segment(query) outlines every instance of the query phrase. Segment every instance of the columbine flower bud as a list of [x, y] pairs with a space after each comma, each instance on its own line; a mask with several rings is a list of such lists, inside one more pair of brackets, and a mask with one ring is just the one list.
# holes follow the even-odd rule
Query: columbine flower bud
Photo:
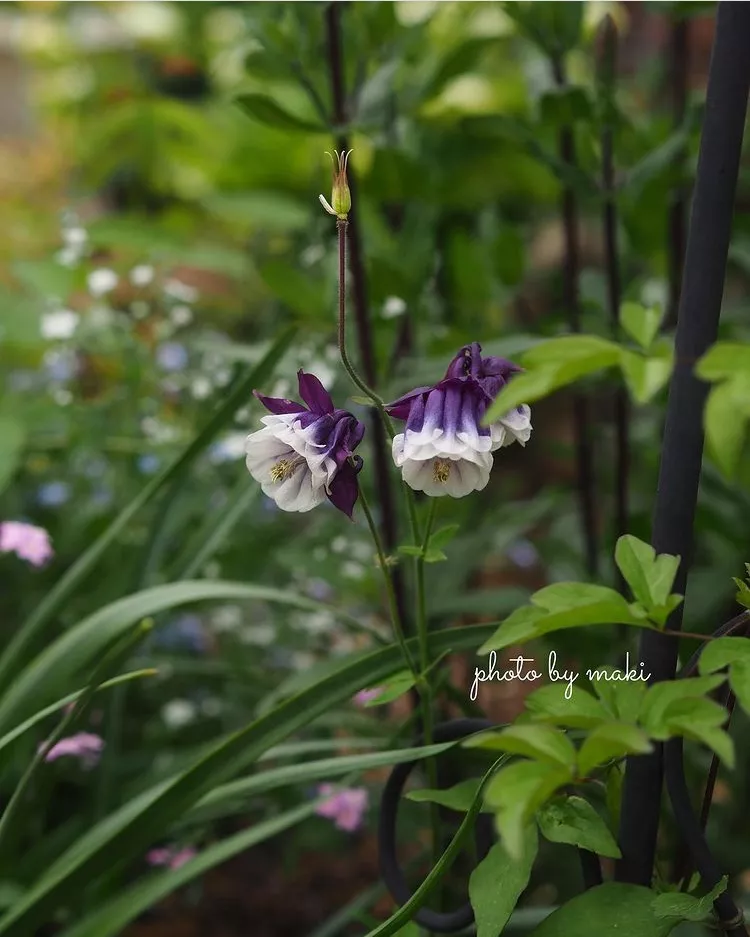
[[351, 209], [351, 196], [346, 175], [349, 155], [353, 151], [341, 152], [333, 150], [337, 160], [328, 152], [333, 164], [332, 195], [330, 205], [323, 195], [319, 195], [319, 200], [327, 212], [341, 220], [346, 220], [348, 214]]

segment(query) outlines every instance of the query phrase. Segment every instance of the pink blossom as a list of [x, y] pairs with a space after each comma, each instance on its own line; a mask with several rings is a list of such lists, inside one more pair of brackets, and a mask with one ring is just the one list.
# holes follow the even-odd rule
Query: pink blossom
[[15, 552], [19, 558], [26, 560], [35, 566], [40, 567], [54, 555], [48, 532], [42, 528], [21, 522], [7, 521], [0, 524], [0, 552]]
[[[45, 756], [46, 762], [52, 762], [61, 757], [70, 756], [79, 758], [84, 768], [92, 768], [98, 763], [105, 741], [97, 735], [86, 732], [82, 732], [62, 739], [55, 743]], [[44, 742], [40, 747], [40, 751], [46, 746]]]
[[333, 820], [337, 828], [352, 833], [360, 827], [369, 802], [369, 796], [367, 790], [363, 788], [353, 788], [343, 789], [335, 792], [332, 784], [323, 784], [318, 787], [318, 794], [327, 798], [316, 809], [316, 814]]
[[166, 866], [173, 870], [178, 869], [196, 856], [196, 850], [191, 847], [185, 847], [181, 849], [176, 849], [173, 847], [162, 847], [150, 850], [146, 855], [146, 859], [149, 864], [155, 866]]
[[363, 706], [380, 696], [383, 691], [382, 686], [369, 689], [364, 689], [358, 692], [353, 698], [354, 703], [359, 706]]

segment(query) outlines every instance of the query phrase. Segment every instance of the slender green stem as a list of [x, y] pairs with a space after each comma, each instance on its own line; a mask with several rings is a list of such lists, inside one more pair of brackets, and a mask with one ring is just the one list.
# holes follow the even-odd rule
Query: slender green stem
[[[431, 498], [427, 520], [421, 545], [421, 553], [416, 559], [416, 623], [421, 671], [424, 676], [430, 667], [428, 636], [428, 622], [426, 608], [425, 569], [425, 557], [433, 527], [438, 503], [436, 498]], [[423, 725], [423, 745], [432, 745], [434, 729], [433, 707], [434, 695], [429, 681], [424, 679], [418, 684], [422, 703]], [[432, 834], [433, 858], [436, 862], [441, 853], [439, 806], [431, 802], [430, 809], [430, 817]], [[429, 785], [433, 790], [438, 787], [437, 765], [435, 759], [429, 758], [424, 761]]]
[[[428, 540], [434, 516], [435, 504], [433, 500], [424, 541], [422, 538], [413, 490], [403, 483], [413, 541], [414, 545], [422, 543], [422, 555], [415, 558], [415, 572], [417, 603], [417, 626], [421, 674], [407, 657], [411, 668], [417, 678], [416, 685], [419, 694], [424, 744], [429, 744], [433, 734], [432, 694], [425, 672], [429, 666], [429, 653], [427, 645], [427, 628], [426, 601], [424, 585], [424, 549]], [[371, 401], [391, 439], [395, 436], [394, 427], [383, 400], [360, 376], [349, 358], [346, 347], [346, 241], [347, 219], [338, 218], [337, 223], [339, 265], [338, 270], [338, 344], [342, 364], [353, 383]], [[383, 573], [386, 578], [394, 630], [406, 656], [408, 652], [397, 610], [391, 577], [388, 571], [382, 546], [368, 506], [360, 492], [363, 508], [376, 544]], [[431, 823], [434, 855], [437, 860], [440, 856], [439, 806], [431, 803]], [[437, 767], [433, 759], [427, 761], [428, 776], [431, 788], [437, 787]]]
[[368, 502], [365, 496], [364, 491], [360, 490], [359, 501], [375, 545], [379, 563], [384, 579], [393, 629], [407, 665], [418, 681], [420, 676], [419, 669], [412, 657], [407, 645], [402, 623], [400, 619], [394, 586], [388, 565], [388, 558], [385, 553], [380, 535]]

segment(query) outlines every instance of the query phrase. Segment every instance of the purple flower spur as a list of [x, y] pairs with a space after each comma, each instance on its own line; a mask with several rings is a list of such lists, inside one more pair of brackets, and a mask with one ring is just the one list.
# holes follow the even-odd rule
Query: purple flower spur
[[271, 414], [262, 418], [263, 428], [247, 436], [245, 447], [247, 468], [267, 496], [274, 500], [280, 509], [291, 512], [307, 512], [328, 498], [334, 506], [350, 517], [359, 494], [357, 475], [362, 466], [362, 459], [353, 453], [362, 440], [365, 430], [364, 424], [346, 410], [335, 408], [332, 399], [317, 377], [301, 370], [298, 374], [299, 392], [304, 404], [288, 399], [267, 397], [255, 391], [255, 395]]
[[510, 379], [523, 369], [508, 360], [493, 356], [481, 357], [481, 344], [475, 342], [462, 348], [451, 361], [444, 378], [435, 385], [417, 388], [385, 407], [392, 417], [406, 421], [405, 431], [393, 438], [393, 459], [408, 486], [434, 497], [447, 495], [458, 498], [487, 486], [495, 450], [517, 441], [524, 445], [531, 435], [530, 408], [523, 404], [485, 428], [481, 423], [487, 408]]

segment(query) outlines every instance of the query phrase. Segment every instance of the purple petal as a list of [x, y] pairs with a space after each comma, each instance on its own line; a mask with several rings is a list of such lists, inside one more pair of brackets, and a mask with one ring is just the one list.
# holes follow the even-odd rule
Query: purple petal
[[331, 397], [317, 377], [310, 373], [306, 373], [301, 368], [298, 372], [299, 392], [302, 399], [312, 411], [321, 414], [334, 412], [334, 405]]
[[481, 369], [481, 344], [474, 342], [465, 346], [459, 350], [450, 363], [445, 375], [446, 378], [464, 378], [469, 376], [478, 377]]
[[263, 395], [256, 390], [252, 393], [269, 411], [275, 414], [284, 414], [300, 412], [304, 412], [305, 408], [298, 402], [285, 398], [274, 398]]
[[406, 394], [389, 404], [386, 404], [385, 408], [389, 415], [396, 419], [405, 420], [408, 418], [412, 405], [416, 398], [423, 396], [430, 392], [434, 388], [431, 386], [423, 386], [415, 389]]
[[351, 519], [353, 514], [353, 510], [359, 494], [357, 475], [362, 466], [362, 458], [357, 458], [357, 466], [347, 460], [336, 474], [330, 486], [329, 499], [332, 504]]
[[481, 363], [482, 369], [482, 376], [498, 375], [507, 380], [511, 374], [521, 372], [523, 369], [510, 360], [494, 356], [489, 356], [482, 359]]

